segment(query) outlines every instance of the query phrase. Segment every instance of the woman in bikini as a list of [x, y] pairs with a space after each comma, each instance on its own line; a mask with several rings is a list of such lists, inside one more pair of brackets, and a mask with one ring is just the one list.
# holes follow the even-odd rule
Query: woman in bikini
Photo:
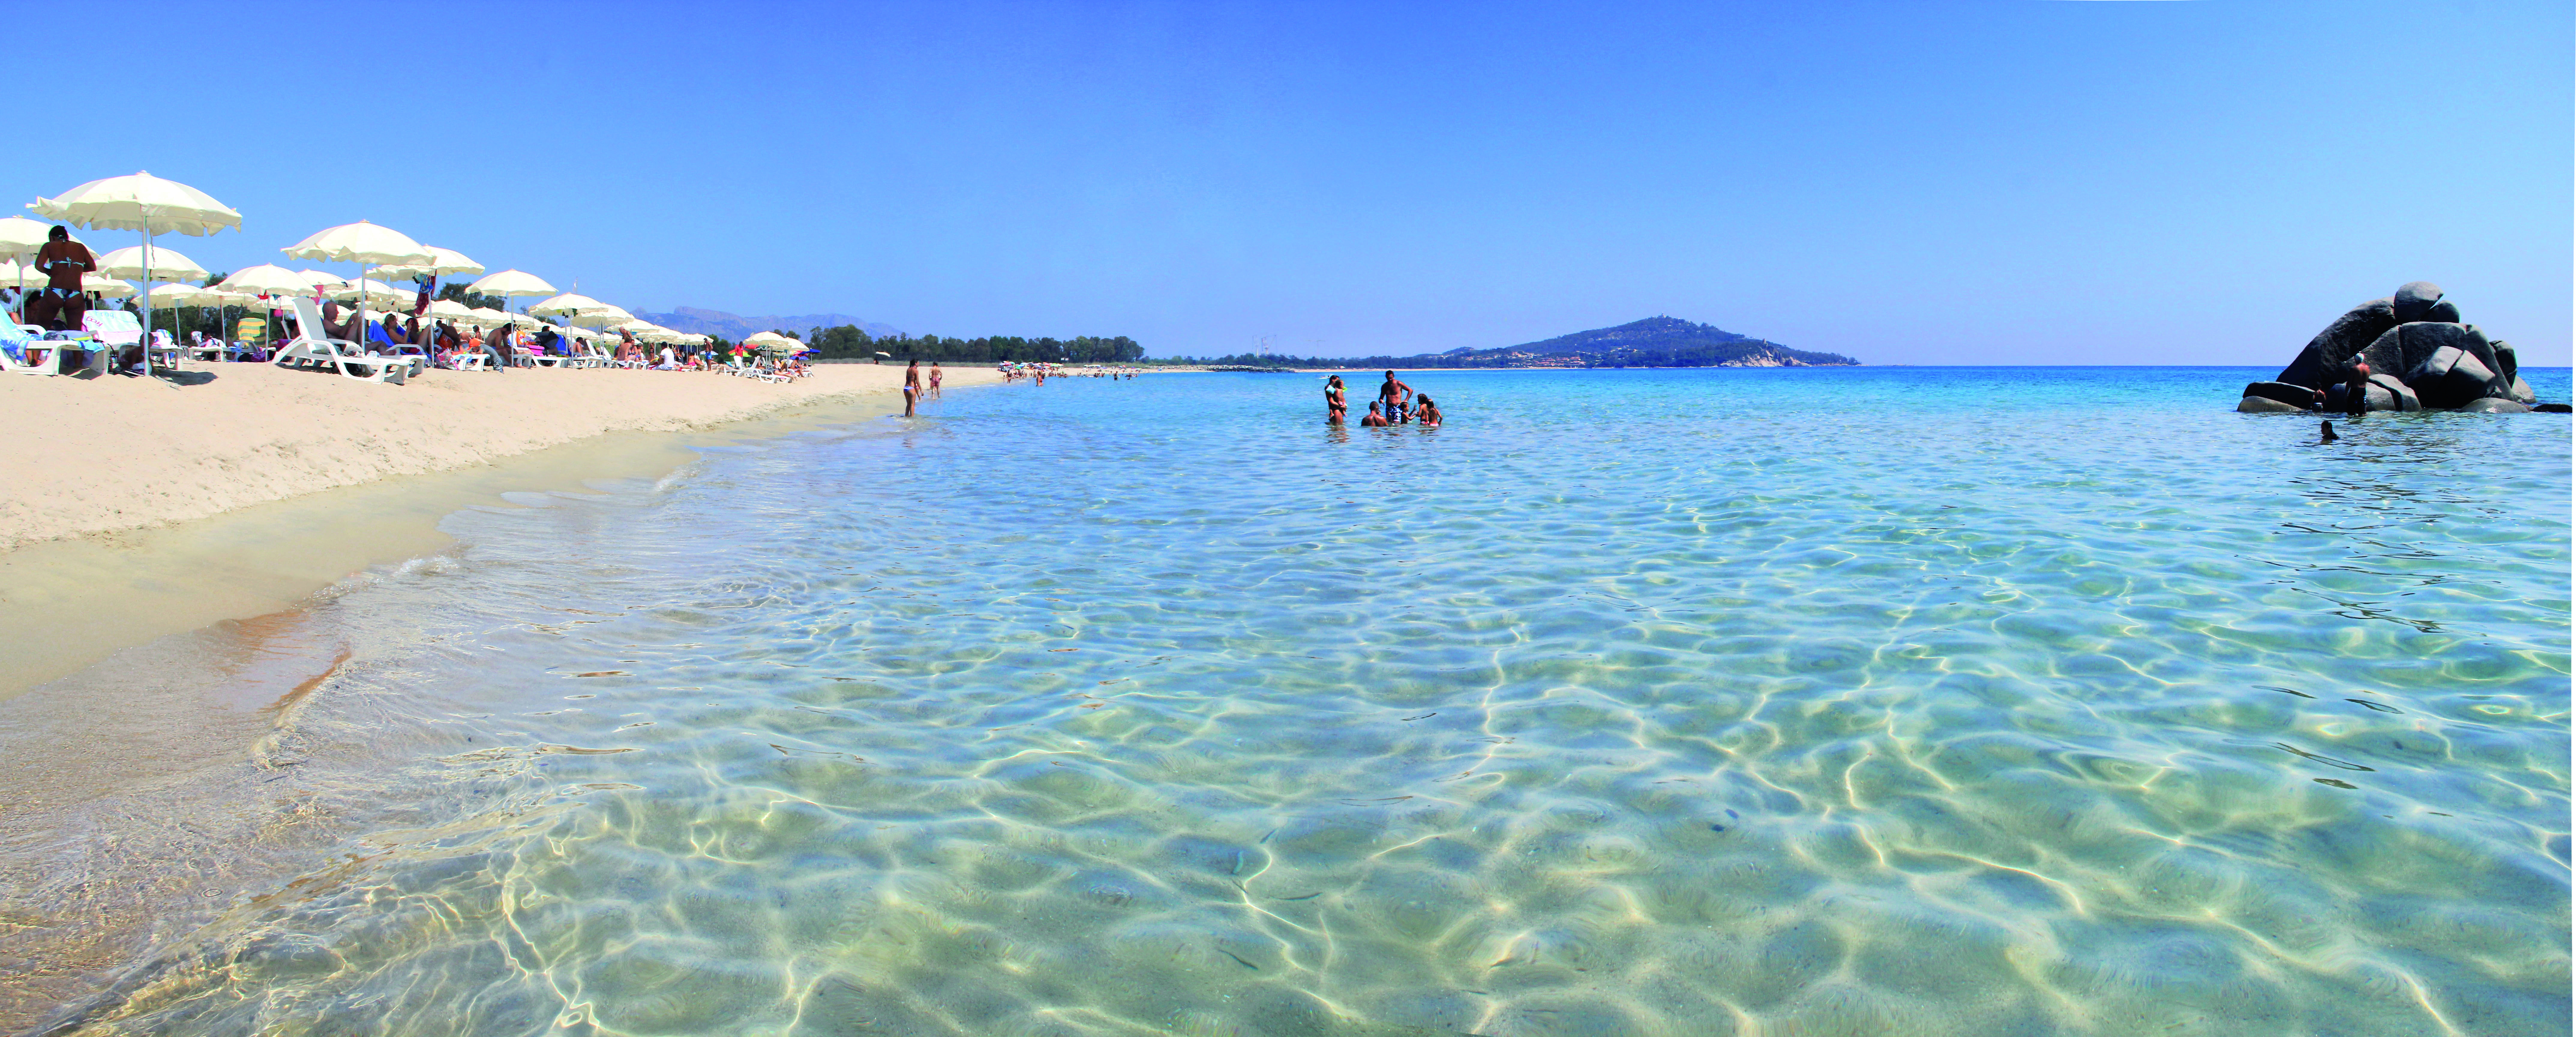
[[1441, 414], [1435, 402], [1426, 395], [1417, 395], [1415, 399], [1418, 405], [1417, 418], [1421, 426], [1426, 428], [1437, 427], [1441, 424]]
[[917, 358], [909, 363], [906, 371], [903, 388], [905, 407], [903, 416], [908, 418], [916, 416], [916, 404], [921, 391], [921, 375]]

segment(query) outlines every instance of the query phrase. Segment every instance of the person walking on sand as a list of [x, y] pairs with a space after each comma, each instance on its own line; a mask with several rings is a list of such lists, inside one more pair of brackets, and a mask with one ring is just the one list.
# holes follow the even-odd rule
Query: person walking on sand
[[908, 418], [916, 416], [916, 406], [921, 390], [921, 373], [917, 358], [911, 360], [906, 370], [903, 388], [905, 408], [903, 416]]

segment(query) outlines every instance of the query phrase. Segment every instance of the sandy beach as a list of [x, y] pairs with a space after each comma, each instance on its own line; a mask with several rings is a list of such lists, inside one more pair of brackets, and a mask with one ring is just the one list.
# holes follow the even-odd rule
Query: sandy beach
[[[24, 377], [0, 380], [0, 430], [14, 446], [0, 461], [0, 482], [11, 489], [0, 505], [0, 551], [34, 542], [154, 527], [386, 477], [454, 470], [613, 432], [685, 430], [753, 418], [793, 405], [899, 390], [903, 368], [889, 365], [821, 365], [812, 377], [783, 385], [706, 373], [539, 369], [500, 373], [435, 373], [398, 388], [260, 364], [192, 365], [186, 376], [212, 378], [187, 387], [131, 377], [94, 381]], [[951, 386], [997, 380], [989, 369], [948, 371]]]
[[[590, 480], [658, 476], [691, 460], [691, 446], [896, 410], [902, 367], [822, 364], [812, 377], [782, 385], [713, 374], [604, 370], [437, 373], [398, 388], [258, 364], [190, 365], [194, 386], [122, 377], [96, 382], [27, 377], [0, 379], [0, 425], [17, 445], [0, 466], [0, 655], [0, 699], [95, 663], [121, 648], [217, 622], [278, 613], [359, 571], [437, 551], [449, 541], [435, 526], [444, 515], [521, 490], [578, 489]], [[948, 369], [951, 388], [997, 382], [991, 369]]]

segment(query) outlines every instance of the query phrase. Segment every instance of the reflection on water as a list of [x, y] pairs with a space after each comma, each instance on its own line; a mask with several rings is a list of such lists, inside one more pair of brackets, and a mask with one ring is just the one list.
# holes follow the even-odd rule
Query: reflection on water
[[1323, 430], [1308, 379], [1214, 376], [962, 392], [929, 418], [715, 454], [686, 478], [457, 516], [461, 556], [356, 589], [314, 617], [352, 649], [263, 735], [259, 756], [324, 832], [298, 873], [241, 892], [61, 1018], [85, 1032], [799, 1034], [2563, 1033], [2568, 1026], [2568, 425], [2555, 417], [2372, 416], [2323, 447], [2307, 423], [2225, 413], [2233, 373], [1866, 371], [1421, 375], [1449, 407], [1448, 429]]

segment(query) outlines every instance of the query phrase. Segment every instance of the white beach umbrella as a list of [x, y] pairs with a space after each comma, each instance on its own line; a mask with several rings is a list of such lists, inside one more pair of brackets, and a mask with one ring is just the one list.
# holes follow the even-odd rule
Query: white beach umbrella
[[235, 292], [285, 297], [309, 293], [315, 287], [307, 275], [272, 264], [262, 264], [233, 272], [219, 283], [219, 287]]
[[529, 307], [527, 312], [540, 315], [575, 315], [604, 311], [607, 305], [589, 297], [572, 293], [564, 293], [546, 299]]
[[150, 308], [174, 308], [182, 306], [202, 306], [223, 298], [223, 294], [209, 289], [182, 283], [168, 283], [155, 286], [148, 293]]
[[364, 221], [322, 230], [281, 251], [291, 257], [332, 262], [352, 262], [371, 266], [427, 263], [436, 258], [428, 250], [400, 232]]
[[136, 287], [125, 281], [101, 276], [96, 274], [83, 274], [83, 291], [95, 294], [105, 298], [121, 298], [136, 295]]
[[0, 256], [19, 258], [31, 257], [46, 242], [52, 224], [21, 216], [0, 217]]
[[453, 300], [440, 299], [432, 301], [428, 313], [433, 318], [449, 321], [470, 320], [474, 319], [472, 310]]
[[97, 257], [99, 273], [113, 277], [178, 281], [200, 281], [209, 275], [205, 268], [174, 250], [163, 248], [151, 250], [151, 270], [144, 270], [144, 249], [140, 246], [128, 246]]
[[[40, 198], [26, 206], [38, 215], [92, 230], [133, 230], [143, 236], [141, 268], [147, 272], [157, 267], [151, 258], [152, 238], [162, 233], [179, 233], [202, 237], [227, 229], [239, 230], [241, 215], [193, 187], [141, 173], [90, 181], [52, 198]], [[146, 341], [152, 328], [148, 307], [142, 321]], [[151, 356], [147, 349], [144, 364], [147, 375], [151, 371]]]
[[573, 316], [572, 323], [579, 326], [602, 328], [612, 328], [636, 319], [632, 313], [613, 305], [605, 305], [595, 310], [583, 310]]
[[379, 268], [378, 275], [393, 278], [415, 278], [423, 276], [444, 276], [457, 274], [478, 275], [484, 273], [485, 267], [456, 251], [434, 246], [425, 246], [432, 257], [430, 262], [390, 265]]
[[390, 305], [411, 301], [415, 296], [415, 291], [408, 289], [399, 289], [378, 280], [366, 279], [355, 285], [344, 285], [337, 288], [324, 289], [324, 294], [331, 299], [357, 299], [362, 292], [366, 302], [380, 302]]
[[469, 311], [472, 319], [480, 323], [495, 325], [506, 323], [511, 319], [511, 315], [503, 312], [486, 307], [476, 307]]
[[31, 263], [22, 263], [16, 259], [0, 259], [0, 283], [8, 287], [23, 289], [40, 284], [47, 280], [46, 274], [36, 268]]
[[[424, 247], [400, 232], [362, 220], [356, 223], [327, 228], [283, 250], [289, 256], [323, 261], [356, 263], [361, 267], [360, 280], [365, 280], [376, 265], [430, 264], [437, 258]], [[361, 297], [357, 309], [362, 320], [367, 316], [366, 299]]]
[[554, 295], [559, 290], [539, 277], [514, 269], [510, 269], [485, 276], [468, 286], [468, 292], [507, 299], [521, 297]]

